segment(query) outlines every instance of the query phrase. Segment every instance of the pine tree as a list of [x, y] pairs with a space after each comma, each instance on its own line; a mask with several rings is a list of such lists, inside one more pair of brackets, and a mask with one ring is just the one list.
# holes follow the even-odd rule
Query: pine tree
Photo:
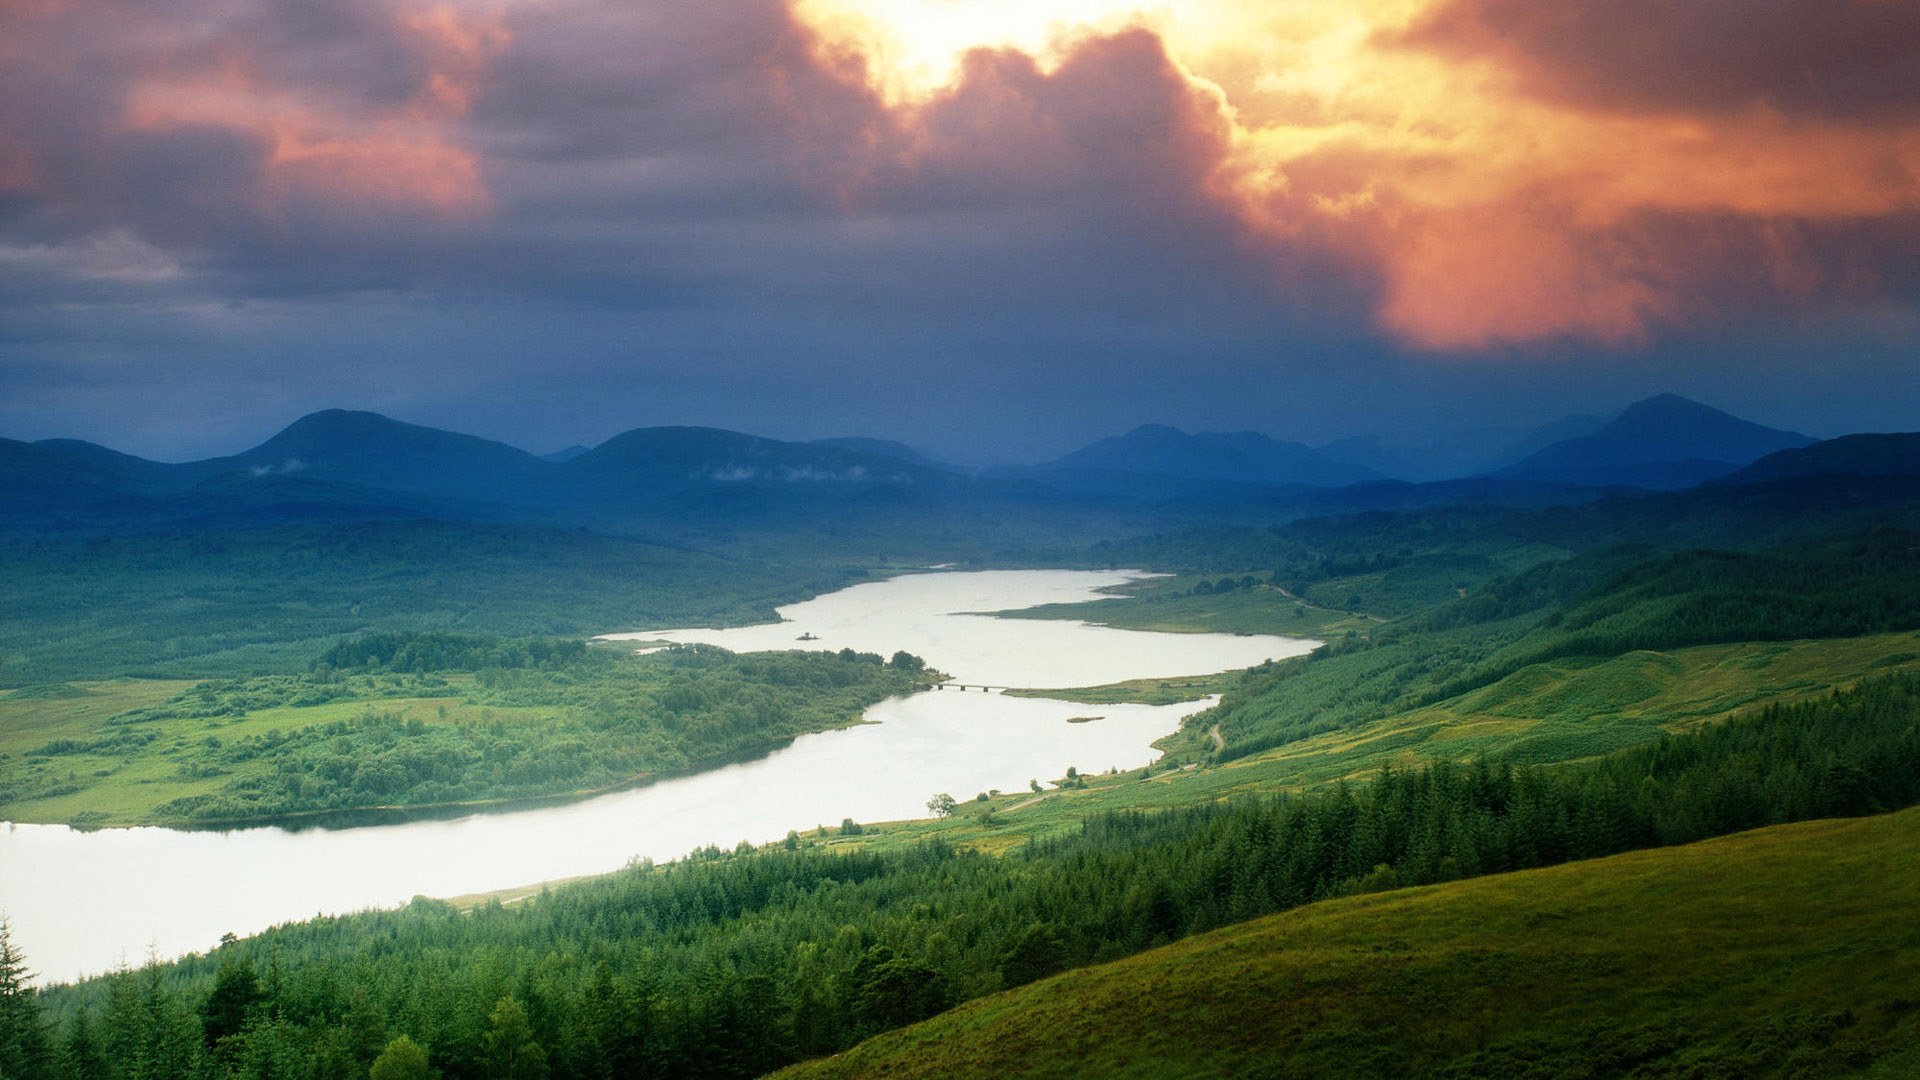
[[101, 1046], [92, 1018], [91, 1010], [82, 1007], [67, 1024], [62, 1054], [63, 1074], [76, 1080], [105, 1080], [118, 1075], [118, 1070], [112, 1068]]
[[0, 1076], [22, 1080], [34, 1080], [51, 1075], [53, 1061], [52, 1044], [36, 993], [31, 984], [34, 974], [28, 970], [24, 956], [12, 943], [10, 925], [4, 916], [0, 916]]

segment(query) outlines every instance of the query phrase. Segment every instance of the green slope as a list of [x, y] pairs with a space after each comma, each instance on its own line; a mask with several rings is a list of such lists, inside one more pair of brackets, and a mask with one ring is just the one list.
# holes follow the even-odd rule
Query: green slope
[[1918, 1075], [1920, 1059], [1920, 809], [1880, 817], [1806, 823], [1528, 872], [1333, 901], [1239, 925], [980, 1000], [781, 1076], [1497, 1076], [1501, 1077]]

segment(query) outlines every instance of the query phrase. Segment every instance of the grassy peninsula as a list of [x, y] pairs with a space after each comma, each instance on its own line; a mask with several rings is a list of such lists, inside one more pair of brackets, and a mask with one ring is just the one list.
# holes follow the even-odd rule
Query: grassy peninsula
[[95, 825], [254, 822], [352, 810], [425, 808], [583, 794], [777, 745], [795, 735], [856, 723], [867, 705], [927, 685], [932, 676], [913, 657], [794, 652], [739, 656], [712, 647], [678, 646], [645, 655], [568, 640], [402, 632], [341, 640], [303, 673], [230, 680], [62, 684], [0, 695], [0, 818]]

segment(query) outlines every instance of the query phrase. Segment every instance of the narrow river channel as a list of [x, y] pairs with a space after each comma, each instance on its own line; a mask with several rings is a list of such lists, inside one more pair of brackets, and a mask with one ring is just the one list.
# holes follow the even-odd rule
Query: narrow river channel
[[[60, 980], [213, 947], [226, 931], [245, 936], [284, 921], [406, 903], [416, 895], [445, 897], [609, 871], [637, 858], [670, 859], [707, 844], [770, 841], [793, 829], [924, 816], [927, 798], [942, 791], [963, 799], [991, 789], [1016, 790], [1062, 776], [1069, 765], [1087, 772], [1136, 768], [1159, 756], [1150, 744], [1207, 704], [1098, 706], [951, 689], [882, 701], [857, 727], [805, 736], [762, 758], [569, 804], [436, 820], [335, 829], [194, 831], [140, 828], [79, 832], [60, 825], [0, 824], [0, 908], [11, 920], [14, 941], [47, 980]], [[708, 642], [740, 651], [799, 648], [915, 653], [962, 683], [1053, 688], [1226, 671], [1305, 652], [1316, 642], [1283, 637], [1125, 632], [1068, 621], [993, 618], [985, 613], [1090, 599], [1139, 575], [1131, 572], [1003, 571], [919, 574], [859, 585], [780, 610], [783, 622], [733, 630], [640, 631], [617, 638]]]

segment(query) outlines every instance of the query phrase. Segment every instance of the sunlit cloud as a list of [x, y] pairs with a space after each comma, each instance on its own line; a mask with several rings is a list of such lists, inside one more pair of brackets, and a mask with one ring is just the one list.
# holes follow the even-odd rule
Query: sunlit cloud
[[[1824, 98], [1793, 86], [1769, 98], [1766, 78], [1788, 84], [1833, 64], [1794, 52], [1820, 49], [1821, 35], [1787, 37], [1725, 59], [1730, 73], [1688, 71], [1688, 49], [1669, 45], [1655, 55], [1675, 70], [1574, 72], [1567, 79], [1580, 93], [1559, 93], [1541, 73], [1543, 59], [1570, 65], [1569, 42], [1531, 5], [1460, 0], [1380, 0], [1359, 4], [1196, 2], [1172, 6], [1096, 0], [1022, 4], [944, 0], [801, 0], [797, 9], [833, 48], [863, 53], [876, 86], [909, 117], [967, 89], [969, 49], [1019, 49], [1049, 71], [1097, 36], [1132, 26], [1155, 34], [1184, 78], [1207, 94], [1228, 131], [1228, 154], [1206, 170], [1209, 193], [1227, 199], [1275, 264], [1293, 260], [1307, 237], [1374, 266], [1382, 286], [1376, 309], [1379, 325], [1415, 347], [1469, 351], [1560, 338], [1629, 345], [1728, 299], [1683, 229], [1647, 227], [1648, 215], [1742, 221], [1763, 236], [1784, 224], [1858, 221], [1911, 214], [1920, 202], [1920, 114], [1878, 100], [1856, 80]], [[1811, 281], [1843, 282], [1850, 301], [1875, 288], [1870, 276], [1828, 274], [1815, 264], [1833, 253], [1774, 245], [1775, 278], [1790, 301], [1818, 303]], [[1851, 3], [1835, 16], [1819, 5], [1803, 4], [1785, 29], [1830, 18], [1846, 23], [1842, 43], [1859, 47], [1879, 17], [1893, 35], [1909, 20], [1894, 5]], [[1596, 4], [1569, 14], [1631, 40], [1634, 29]], [[1865, 117], [1769, 103], [1851, 100]], [[1650, 108], [1633, 80], [1645, 77], [1668, 91]], [[1712, 91], [1696, 104], [1684, 94], [1691, 79]], [[1717, 38], [1699, 42], [1709, 58], [1730, 48]], [[1675, 15], [1671, 32], [1684, 38], [1688, 20]]]
[[[184, 373], [220, 354], [271, 384], [294, 367], [323, 405], [394, 379], [431, 398], [471, 372], [470, 394], [500, 402], [584, 400], [609, 413], [676, 394], [723, 422], [775, 378], [782, 399], [846, 402], [893, 385], [896, 415], [958, 430], [1016, 400], [1109, 394], [1102, 425], [1160, 419], [1179, 395], [1264, 425], [1265, 387], [1306, 387], [1285, 423], [1337, 416], [1330, 394], [1372, 409], [1388, 376], [1467, 397], [1503, 378], [1590, 379], [1637, 393], [1768, 362], [1821, 386], [1833, 357], [1910, 357], [1920, 308], [1920, 40], [1912, 5], [1860, 0], [1693, 0], [1355, 0], [318, 0], [33, 0], [0, 6], [0, 378], [91, 386], [136, 370], [99, 357], [156, 357], [149, 378], [200, 401]], [[972, 393], [992, 397], [984, 413], [944, 405]]]
[[507, 46], [510, 38], [497, 14], [464, 12], [443, 4], [393, 11], [387, 30], [419, 62], [418, 86], [396, 101], [364, 101], [333, 86], [305, 84], [281, 76], [238, 27], [229, 35], [188, 42], [132, 83], [121, 120], [132, 133], [209, 129], [237, 133], [261, 143], [258, 189], [251, 193], [265, 211], [278, 213], [295, 200], [321, 206], [418, 207], [444, 216], [483, 213], [491, 205], [479, 158], [463, 141], [459, 127], [489, 60]]

